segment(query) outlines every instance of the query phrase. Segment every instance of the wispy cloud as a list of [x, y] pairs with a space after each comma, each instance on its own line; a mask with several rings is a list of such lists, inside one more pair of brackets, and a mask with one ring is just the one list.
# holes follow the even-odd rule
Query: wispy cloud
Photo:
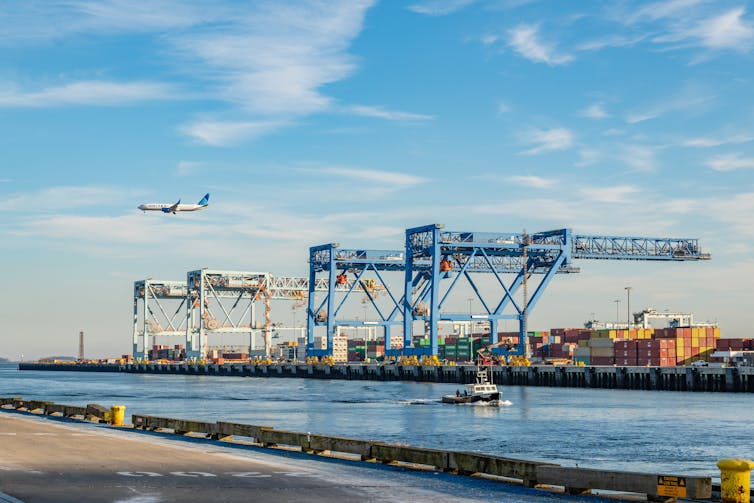
[[411, 11], [420, 14], [435, 16], [447, 15], [462, 9], [476, 2], [476, 0], [426, 0], [426, 1], [410, 5], [406, 8]]
[[509, 182], [522, 186], [540, 189], [544, 189], [549, 188], [553, 186], [557, 183], [557, 180], [544, 178], [536, 176], [530, 176], [523, 175], [519, 176], [512, 176], [507, 178]]
[[640, 192], [640, 188], [630, 185], [618, 185], [620, 186], [586, 187], [579, 189], [579, 193], [582, 198], [601, 203], [623, 203], [629, 201], [632, 195]]
[[525, 58], [534, 62], [545, 63], [552, 66], [560, 65], [568, 63], [573, 60], [572, 56], [565, 54], [559, 54], [553, 45], [544, 42], [540, 40], [539, 27], [535, 25], [521, 24], [509, 31], [509, 45], [519, 54]]
[[384, 108], [380, 107], [360, 105], [352, 105], [346, 108], [347, 111], [356, 115], [393, 121], [424, 121], [433, 119], [434, 117], [430, 115], [388, 110]]
[[638, 112], [629, 113], [626, 118], [626, 122], [630, 124], [637, 124], [646, 121], [655, 119], [671, 112], [690, 111], [696, 113], [714, 103], [718, 99], [717, 95], [707, 90], [697, 88], [693, 86], [682, 88], [673, 95]]
[[240, 9], [222, 23], [171, 37], [170, 42], [184, 60], [201, 63], [202, 77], [207, 77], [216, 84], [218, 95], [251, 113], [271, 115], [298, 116], [323, 110], [331, 105], [332, 100], [320, 91], [321, 86], [347, 78], [356, 70], [356, 62], [347, 52], [350, 43], [361, 31], [366, 11], [375, 0], [336, 0], [329, 2], [305, 2], [294, 5], [278, 3], [262, 3]]
[[38, 91], [29, 91], [11, 88], [0, 89], [0, 106], [11, 107], [44, 107], [74, 105], [107, 106], [114, 106], [149, 100], [174, 99], [177, 95], [176, 90], [169, 84], [149, 82], [132, 82], [128, 83], [100, 81], [79, 81], [56, 87], [52, 87]]
[[592, 165], [599, 161], [601, 154], [596, 150], [588, 148], [582, 148], [579, 152], [579, 160], [574, 164], [578, 167], [584, 167]]
[[277, 130], [284, 126], [284, 122], [270, 121], [216, 121], [206, 120], [185, 124], [179, 128], [182, 133], [195, 139], [199, 142], [211, 146], [229, 146], [237, 144], [245, 140], [252, 139]]
[[185, 176], [189, 175], [194, 174], [201, 168], [206, 164], [202, 162], [190, 161], [181, 160], [178, 164], [176, 171], [177, 176]]
[[428, 179], [409, 174], [389, 171], [362, 169], [339, 167], [327, 167], [312, 170], [317, 172], [366, 182], [388, 185], [394, 188], [399, 189], [406, 188], [429, 181]]
[[569, 130], [565, 128], [554, 128], [546, 130], [536, 130], [523, 135], [523, 140], [527, 143], [534, 144], [534, 147], [525, 151], [520, 154], [533, 155], [554, 151], [570, 149], [573, 144], [573, 133]]
[[672, 43], [679, 43], [683, 46], [699, 46], [711, 49], [728, 49], [745, 52], [751, 49], [754, 39], [754, 28], [750, 22], [745, 21], [743, 17], [746, 11], [744, 7], [738, 7], [718, 15], [697, 21], [693, 25], [681, 27], [665, 35], [659, 36], [654, 39], [655, 42]]
[[498, 115], [502, 115], [507, 113], [511, 110], [510, 109], [509, 105], [504, 102], [499, 102], [497, 108], [497, 113]]
[[[244, 114], [238, 122], [222, 129], [236, 142], [240, 136], [231, 131], [259, 129], [258, 124], [281, 123], [290, 124], [297, 118], [328, 109], [335, 101], [321, 89], [326, 85], [347, 78], [356, 71], [359, 62], [347, 52], [351, 43], [361, 32], [366, 12], [376, 0], [358, 0], [304, 1], [295, 3], [269, 2], [242, 3], [218, 0], [210, 10], [198, 0], [167, 0], [156, 5], [141, 5], [130, 0], [71, 0], [48, 2], [30, 0], [5, 8], [0, 20], [0, 41], [17, 42], [22, 39], [56, 39], [74, 34], [129, 33], [160, 35], [153, 38], [159, 43], [156, 54], [167, 67], [180, 73], [189, 87], [202, 89], [203, 97], [232, 104], [236, 113]], [[125, 83], [85, 81], [39, 91], [21, 91], [7, 86], [0, 94], [0, 106], [44, 106], [64, 104], [115, 104], [150, 99], [173, 99], [177, 93], [169, 86], [147, 82]], [[211, 145], [225, 144], [216, 139], [217, 133], [195, 134], [198, 126], [182, 129]]]
[[681, 143], [683, 146], [690, 147], [706, 148], [715, 147], [728, 144], [737, 144], [748, 143], [754, 141], [754, 136], [740, 135], [734, 135], [729, 137], [719, 137], [715, 138], [711, 137], [699, 137], [686, 139]]
[[93, 186], [56, 186], [25, 193], [12, 194], [6, 198], [0, 208], [0, 212], [15, 212], [21, 210], [25, 212], [43, 212], [52, 210], [57, 211], [107, 204], [123, 200], [128, 193], [113, 187]]
[[716, 171], [722, 172], [733, 171], [741, 169], [754, 169], [754, 157], [743, 157], [739, 154], [729, 154], [718, 156], [710, 159], [705, 163], [708, 167]]
[[629, 146], [624, 146], [620, 155], [624, 163], [630, 168], [636, 171], [640, 171], [645, 172], [654, 170], [656, 167], [655, 148], [644, 145], [627, 145]]
[[643, 20], [655, 21], [661, 19], [671, 17], [675, 18], [689, 10], [690, 8], [703, 2], [705, 0], [666, 0], [661, 2], [650, 3], [639, 9], [628, 17], [628, 22], [633, 23]]
[[581, 111], [581, 115], [588, 118], [597, 119], [601, 119], [608, 118], [609, 115], [602, 104], [594, 104]]

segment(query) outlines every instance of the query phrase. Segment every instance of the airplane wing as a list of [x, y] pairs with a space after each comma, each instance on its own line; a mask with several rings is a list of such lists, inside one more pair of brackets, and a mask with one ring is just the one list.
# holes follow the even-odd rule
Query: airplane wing
[[175, 213], [176, 212], [181, 200], [179, 199], [176, 203], [168, 208], [168, 211]]

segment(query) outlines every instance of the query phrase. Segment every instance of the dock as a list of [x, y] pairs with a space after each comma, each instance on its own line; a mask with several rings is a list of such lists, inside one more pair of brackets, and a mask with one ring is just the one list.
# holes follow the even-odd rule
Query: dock
[[[532, 366], [488, 366], [490, 379], [494, 384], [506, 385], [673, 391], [712, 392], [754, 392], [754, 367], [635, 367], [613, 366], [562, 366], [536, 365]], [[463, 384], [474, 383], [478, 367], [471, 365], [447, 366], [338, 364], [334, 365], [281, 363], [259, 364], [238, 362], [221, 364], [177, 363], [95, 364], [39, 363], [19, 363], [19, 370], [144, 373], [148, 374], [207, 375], [249, 377], [274, 377], [388, 381], [407, 381]]]

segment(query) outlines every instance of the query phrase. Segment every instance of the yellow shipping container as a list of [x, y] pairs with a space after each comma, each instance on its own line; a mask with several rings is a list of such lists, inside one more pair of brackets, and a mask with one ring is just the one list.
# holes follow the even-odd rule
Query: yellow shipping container
[[719, 339], [720, 337], [720, 331], [719, 327], [714, 327], [713, 332], [713, 334], [715, 339]]

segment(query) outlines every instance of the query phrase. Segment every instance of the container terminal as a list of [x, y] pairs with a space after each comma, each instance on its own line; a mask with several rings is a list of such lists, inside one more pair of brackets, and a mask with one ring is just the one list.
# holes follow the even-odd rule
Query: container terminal
[[[471, 363], [487, 366], [527, 366], [531, 363], [580, 366], [658, 367], [707, 366], [727, 368], [751, 365], [754, 345], [751, 339], [721, 338], [719, 327], [708, 323], [695, 324], [691, 313], [663, 313], [650, 308], [632, 314], [630, 307], [631, 287], [627, 287], [626, 323], [600, 324], [592, 319], [584, 328], [554, 328], [547, 331], [528, 331], [526, 322], [551, 281], [558, 276], [579, 273], [579, 260], [672, 262], [674, 267], [695, 267], [684, 262], [707, 262], [711, 255], [702, 252], [697, 239], [583, 235], [564, 229], [534, 233], [447, 231], [441, 223], [406, 229], [404, 249], [384, 250], [346, 248], [330, 243], [309, 248], [309, 277], [292, 277], [260, 272], [201, 269], [188, 271], [185, 281], [144, 279], [134, 282], [132, 354], [102, 362], [137, 369], [149, 363], [203, 365], [287, 363], [293, 365], [373, 363], [392, 365], [449, 366]], [[305, 307], [305, 327], [273, 322], [272, 305], [286, 302], [294, 310]], [[670, 327], [651, 328], [650, 319], [668, 318]], [[499, 330], [508, 320], [519, 326], [517, 332]], [[273, 345], [282, 335], [289, 340]], [[469, 310], [458, 308], [467, 301]]]

